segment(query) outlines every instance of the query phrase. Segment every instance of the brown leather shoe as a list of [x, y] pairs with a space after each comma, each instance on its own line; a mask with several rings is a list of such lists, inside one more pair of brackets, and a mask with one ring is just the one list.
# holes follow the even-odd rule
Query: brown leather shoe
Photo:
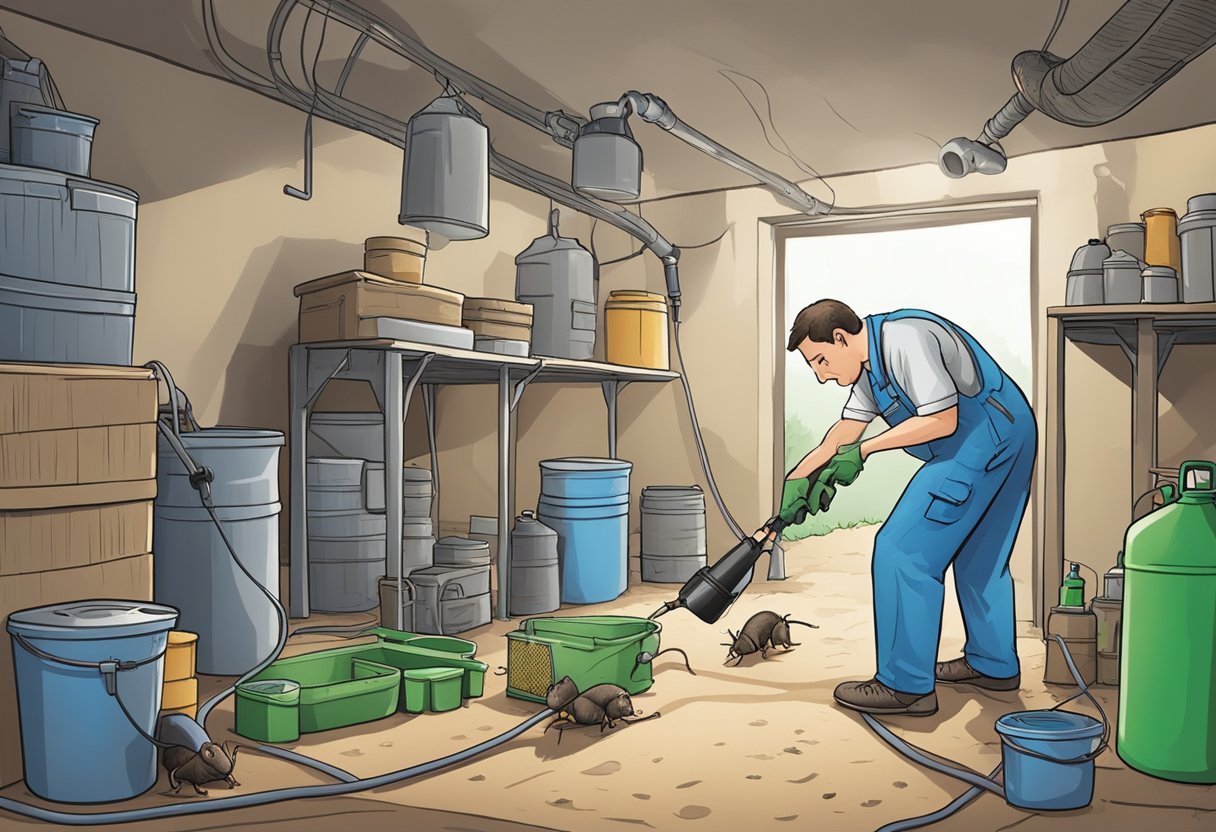
[[841, 683], [835, 690], [834, 697], [837, 703], [846, 708], [866, 713], [888, 715], [904, 714], [918, 716], [927, 716], [936, 713], [938, 705], [935, 691], [921, 695], [898, 692], [875, 679], [866, 681]]
[[935, 676], [937, 681], [952, 684], [967, 684], [989, 690], [1006, 692], [1018, 690], [1020, 686], [1020, 673], [1012, 677], [1006, 678], [991, 677], [980, 673], [971, 667], [965, 658], [961, 657], [945, 662], [936, 663]]

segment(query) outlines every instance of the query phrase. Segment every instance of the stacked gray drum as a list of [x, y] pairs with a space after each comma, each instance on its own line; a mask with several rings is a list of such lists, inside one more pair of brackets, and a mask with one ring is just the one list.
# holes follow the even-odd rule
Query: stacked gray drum
[[556, 611], [560, 605], [560, 580], [557, 532], [539, 521], [533, 511], [522, 511], [511, 533], [508, 613], [512, 616], [536, 615]]
[[434, 544], [434, 566], [410, 573], [410, 581], [417, 593], [414, 601], [415, 631], [422, 633], [440, 635], [451, 635], [488, 624], [491, 616], [490, 556], [488, 544], [483, 541], [457, 537], [443, 537]]
[[238, 566], [190, 480], [190, 475], [163, 435], [158, 434], [157, 489], [154, 505], [154, 599], [181, 611], [177, 626], [198, 634], [197, 671], [206, 674], [239, 676], [267, 658], [275, 647], [279, 631], [278, 614], [268, 594], [279, 597], [279, 512], [278, 467], [279, 450], [285, 443], [284, 434], [276, 431], [217, 427], [181, 433], [181, 444], [198, 465], [212, 470], [211, 490], [215, 514], [233, 546]]
[[534, 240], [528, 248], [516, 257], [516, 301], [533, 305], [531, 349], [533, 355], [586, 360], [593, 356], [596, 332], [596, 274], [594, 257], [573, 238], [559, 237], [558, 232], [558, 213], [556, 209], [550, 213], [548, 234]]
[[[387, 575], [395, 581], [398, 563], [388, 561], [386, 544], [387, 524], [385, 509], [383, 464], [355, 458], [313, 458], [307, 461], [307, 510], [311, 606], [320, 611], [347, 612], [370, 610], [381, 603], [379, 579]], [[430, 471], [412, 467], [403, 469], [403, 521], [402, 564], [405, 575], [430, 565], [433, 539], [429, 514], [431, 494]]]
[[371, 609], [379, 603], [378, 580], [383, 573], [385, 558], [386, 521], [383, 511], [374, 514], [369, 504], [363, 460], [339, 458], [312, 458], [307, 461], [307, 515], [310, 597], [311, 608], [327, 612], [351, 612]]
[[650, 486], [642, 489], [640, 500], [641, 518], [641, 576], [644, 581], [663, 583], [684, 583], [707, 563], [705, 497], [699, 486], [689, 486]]
[[131, 364], [135, 307], [134, 280], [134, 241], [138, 196], [131, 190], [50, 170], [0, 164], [0, 361]]
[[93, 131], [98, 120], [63, 110], [45, 66], [37, 58], [0, 60], [0, 361], [131, 364], [135, 305], [134, 282], [134, 241], [138, 196], [132, 190], [88, 179]]

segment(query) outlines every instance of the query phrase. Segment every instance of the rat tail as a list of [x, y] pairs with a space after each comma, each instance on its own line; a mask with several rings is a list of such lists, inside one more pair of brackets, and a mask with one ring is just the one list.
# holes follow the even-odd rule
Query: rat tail
[[809, 627], [809, 628], [818, 629], [818, 625], [805, 622], [797, 620], [792, 620], [787, 617], [785, 620], [788, 624], [796, 624]]
[[697, 675], [691, 667], [689, 658], [686, 652], [679, 648], [666, 648], [655, 654], [651, 661], [653, 661], [665, 653], [672, 652], [677, 652], [683, 657], [686, 668], [691, 675]]
[[627, 724], [634, 724], [647, 721], [661, 716], [661, 713], [657, 711], [644, 717], [634, 718], [622, 718], [621, 721]]

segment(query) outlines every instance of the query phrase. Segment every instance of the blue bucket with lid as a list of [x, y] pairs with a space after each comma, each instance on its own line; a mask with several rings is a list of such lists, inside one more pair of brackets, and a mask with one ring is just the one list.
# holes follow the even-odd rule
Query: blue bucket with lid
[[[143, 734], [154, 735], [162, 698], [163, 666], [168, 632], [175, 626], [178, 615], [174, 608], [145, 602], [118, 600], [91, 600], [51, 605], [11, 613], [6, 626], [12, 637], [25, 782], [33, 794], [52, 801], [71, 803], [102, 803], [128, 799], [149, 790], [156, 782], [157, 749]], [[102, 663], [117, 663], [113, 671]]]
[[995, 726], [1002, 742], [1005, 796], [1009, 805], [1032, 810], [1073, 810], [1089, 805], [1092, 799], [1094, 784], [1094, 761], [1104, 748], [1107, 729], [1103, 722], [1087, 715], [1061, 710], [1035, 710], [1006, 714], [998, 719]]

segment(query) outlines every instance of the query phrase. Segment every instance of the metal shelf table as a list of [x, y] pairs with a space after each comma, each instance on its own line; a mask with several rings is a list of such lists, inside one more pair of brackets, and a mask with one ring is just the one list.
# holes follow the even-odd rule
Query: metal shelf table
[[1047, 309], [1047, 382], [1044, 467], [1045, 475], [1043, 549], [1041, 558], [1040, 595], [1036, 604], [1036, 622], [1045, 623], [1046, 613], [1055, 604], [1054, 595], [1062, 579], [1064, 551], [1065, 391], [1065, 340], [1082, 343], [1120, 346], [1132, 366], [1131, 400], [1132, 404], [1131, 478], [1134, 495], [1152, 489], [1154, 474], [1161, 471], [1157, 463], [1158, 379], [1174, 346], [1184, 344], [1216, 344], [1216, 303], [1052, 306]]
[[599, 383], [604, 394], [608, 420], [608, 456], [615, 458], [617, 450], [616, 403], [621, 388], [633, 382], [668, 382], [680, 377], [674, 372], [568, 359], [506, 356], [420, 343], [376, 339], [296, 344], [289, 350], [290, 450], [290, 613], [293, 618], [310, 616], [306, 483], [307, 434], [312, 407], [328, 383], [335, 379], [368, 381], [384, 414], [386, 533], [386, 558], [402, 560], [402, 468], [404, 461], [404, 424], [412, 394], [421, 383], [429, 422], [433, 426], [434, 388], [442, 385], [495, 384], [498, 389], [497, 425], [498, 433], [498, 577], [497, 618], [507, 619], [509, 560], [509, 522], [514, 513], [513, 438], [512, 415], [529, 383]]

